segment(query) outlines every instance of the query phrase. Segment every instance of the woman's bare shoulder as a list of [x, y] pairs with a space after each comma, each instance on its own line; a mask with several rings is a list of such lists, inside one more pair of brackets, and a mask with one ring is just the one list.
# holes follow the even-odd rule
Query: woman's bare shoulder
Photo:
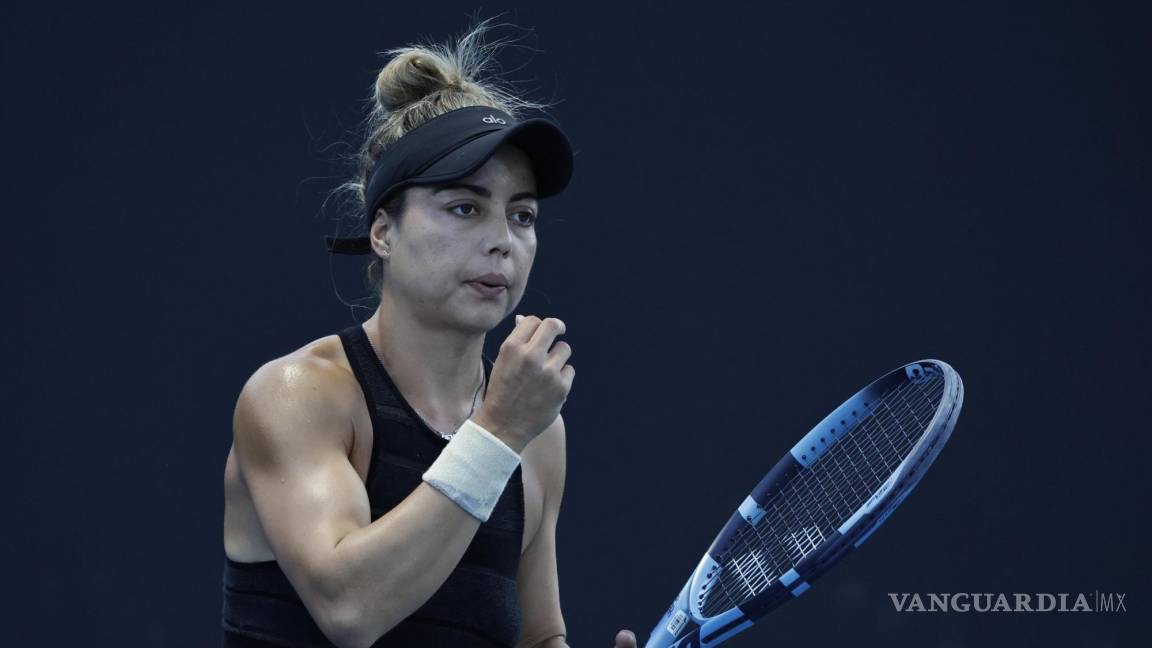
[[[305, 382], [322, 389], [330, 386], [338, 391], [340, 387], [345, 387], [343, 379], [354, 379], [339, 338], [335, 335], [329, 335], [311, 341], [296, 349], [266, 362], [254, 371], [248, 380], [249, 384], [254, 382], [261, 383], [267, 382], [288, 386]], [[310, 384], [318, 381], [323, 384]]]
[[286, 430], [299, 429], [298, 425], [287, 424], [304, 416], [313, 421], [334, 424], [351, 421], [352, 414], [358, 404], [359, 386], [348, 364], [338, 336], [330, 335], [312, 341], [284, 355], [268, 361], [255, 370], [245, 383], [238, 398], [235, 423], [238, 431], [249, 427]]

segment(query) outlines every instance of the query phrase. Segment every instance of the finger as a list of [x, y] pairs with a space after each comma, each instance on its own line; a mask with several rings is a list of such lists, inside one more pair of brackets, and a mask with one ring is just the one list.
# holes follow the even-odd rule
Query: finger
[[534, 333], [541, 324], [540, 318], [533, 316], [516, 315], [516, 325], [508, 337], [507, 341], [520, 344], [527, 344], [532, 338]]
[[562, 368], [571, 356], [571, 347], [565, 341], [557, 341], [552, 348], [545, 362], [546, 366], [552, 368]]
[[636, 638], [633, 632], [625, 629], [618, 632], [615, 638], [615, 642], [616, 648], [636, 648], [637, 645]]
[[566, 329], [565, 323], [557, 318], [548, 317], [544, 319], [535, 330], [528, 344], [531, 351], [543, 354], [547, 353], [556, 337], [564, 333]]

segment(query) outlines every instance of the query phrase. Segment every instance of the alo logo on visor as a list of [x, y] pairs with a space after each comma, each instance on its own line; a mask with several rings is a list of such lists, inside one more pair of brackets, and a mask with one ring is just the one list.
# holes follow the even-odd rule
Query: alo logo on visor
[[506, 120], [490, 115], [483, 118], [482, 121], [486, 123], [495, 124], [500, 124], [504, 125], [507, 124]]

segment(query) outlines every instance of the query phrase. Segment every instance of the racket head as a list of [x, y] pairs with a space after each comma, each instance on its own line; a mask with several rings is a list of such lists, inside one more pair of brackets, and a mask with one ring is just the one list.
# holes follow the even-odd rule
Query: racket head
[[748, 627], [771, 610], [805, 592], [813, 581], [862, 544], [885, 521], [917, 484], [951, 435], [963, 403], [963, 383], [953, 368], [940, 360], [926, 359], [904, 365], [880, 377], [842, 403], [798, 441], [759, 482], [725, 524], [645, 644], [651, 648], [716, 645]]

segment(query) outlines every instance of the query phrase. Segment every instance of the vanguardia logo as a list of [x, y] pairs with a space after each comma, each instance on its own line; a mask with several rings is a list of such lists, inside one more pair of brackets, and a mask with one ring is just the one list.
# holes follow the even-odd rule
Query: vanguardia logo
[[1091, 593], [929, 593], [887, 593], [897, 612], [951, 612], [962, 613], [975, 612], [979, 613], [998, 612], [1070, 612], [1105, 613], [1126, 612], [1125, 593], [1101, 592], [1095, 591]]

